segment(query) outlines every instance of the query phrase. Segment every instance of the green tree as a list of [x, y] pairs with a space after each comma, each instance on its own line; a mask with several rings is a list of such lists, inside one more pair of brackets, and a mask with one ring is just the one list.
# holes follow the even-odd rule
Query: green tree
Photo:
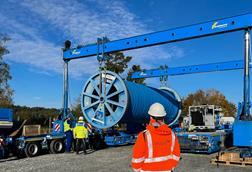
[[134, 72], [142, 71], [142, 70], [140, 66], [141, 65], [134, 65], [130, 68], [132, 69], [129, 69], [126, 80], [134, 82], [140, 84], [144, 84], [145, 86], [145, 78], [139, 79], [132, 79], [131, 77]]
[[[107, 56], [111, 57], [105, 63], [106, 70], [108, 70], [114, 72], [118, 74], [121, 74], [125, 72], [128, 67], [128, 63], [132, 60], [132, 57], [130, 56], [126, 56], [121, 52], [115, 52], [117, 53], [112, 53]], [[132, 73], [135, 72], [140, 71], [142, 70], [140, 66], [141, 65], [134, 65], [128, 70], [126, 80], [141, 84], [144, 84], [145, 79], [131, 79]]]
[[203, 91], [205, 90], [198, 90], [197, 92], [189, 94], [186, 98], [183, 99], [183, 105], [182, 114], [185, 115], [189, 112], [188, 111], [189, 106], [196, 105], [201, 105], [205, 104], [212, 105], [216, 105], [222, 107], [224, 115], [227, 116], [235, 116], [237, 110], [235, 105], [227, 100], [225, 96], [220, 92], [214, 89]]
[[132, 57], [130, 56], [126, 56], [121, 52], [116, 52], [114, 53], [108, 54], [109, 58], [110, 57], [105, 63], [106, 70], [108, 70], [114, 72], [118, 74], [122, 74], [128, 67], [128, 63], [131, 61]]
[[75, 117], [79, 117], [80, 116], [84, 113], [82, 113], [81, 104], [81, 97], [80, 96], [74, 101], [76, 102], [72, 105], [71, 110], [72, 108], [72, 113], [73, 113]]
[[13, 92], [12, 88], [11, 90], [9, 83], [7, 82], [12, 79], [11, 75], [10, 74], [10, 68], [8, 64], [4, 61], [3, 56], [9, 53], [9, 52], [4, 45], [6, 42], [6, 41], [10, 40], [7, 36], [3, 35], [0, 35], [0, 106], [3, 107], [8, 107], [13, 104], [12, 98]]

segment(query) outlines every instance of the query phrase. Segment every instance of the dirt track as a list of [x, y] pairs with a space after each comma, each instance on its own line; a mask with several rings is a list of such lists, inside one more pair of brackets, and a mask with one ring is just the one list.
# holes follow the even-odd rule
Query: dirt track
[[[132, 146], [122, 146], [124, 147], [109, 148], [91, 153], [87, 155], [81, 154], [76, 156], [74, 153], [68, 154], [62, 154], [54, 155], [50, 154], [36, 157], [32, 158], [28, 158], [17, 160], [10, 159], [4, 162], [2, 160], [0, 163], [0, 171], [7, 172], [18, 171], [23, 172], [42, 171], [40, 172], [57, 171], [67, 172], [72, 171], [80, 171], [91, 172], [95, 171], [102, 172], [107, 172], [111, 171], [120, 172], [130, 172], [132, 171], [129, 165], [130, 163]], [[220, 166], [212, 165], [209, 163], [211, 158], [216, 155], [204, 155], [186, 154], [182, 154], [182, 159], [179, 165], [175, 170], [175, 172], [223, 172], [251, 172], [252, 168]]]

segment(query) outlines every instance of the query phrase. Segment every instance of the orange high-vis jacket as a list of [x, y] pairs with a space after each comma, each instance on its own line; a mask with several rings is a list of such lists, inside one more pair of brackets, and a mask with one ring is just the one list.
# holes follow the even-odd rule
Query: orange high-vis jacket
[[133, 148], [133, 152], [132, 165], [133, 170], [138, 172], [153, 171], [171, 171], [177, 166], [180, 159], [180, 148], [178, 140], [174, 132], [165, 124], [163, 124], [155, 128], [154, 126], [148, 125], [145, 131], [141, 132], [138, 136], [137, 140]]

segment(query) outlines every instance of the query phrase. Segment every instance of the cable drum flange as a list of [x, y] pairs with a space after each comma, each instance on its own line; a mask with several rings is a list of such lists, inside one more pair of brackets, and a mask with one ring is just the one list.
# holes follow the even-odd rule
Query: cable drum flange
[[173, 90], [169, 88], [164, 87], [159, 89], [150, 87], [143, 85], [123, 80], [120, 76], [115, 73], [110, 71], [106, 71], [106, 73], [102, 71], [102, 82], [100, 82], [100, 74], [98, 73], [90, 77], [86, 83], [83, 89], [82, 93], [81, 106], [84, 116], [89, 123], [98, 128], [108, 128], [113, 126], [119, 122], [130, 124], [140, 125], [148, 122], [149, 118], [148, 111], [150, 105], [156, 102], [163, 104], [166, 110], [167, 114], [165, 118], [165, 122], [170, 125], [173, 125], [177, 120], [181, 112], [181, 100], [177, 93]]
[[174, 125], [178, 120], [181, 114], [182, 110], [182, 101], [179, 95], [176, 91], [171, 88], [167, 87], [161, 87], [158, 89], [163, 90], [164, 90], [172, 94], [173, 98], [177, 101], [178, 109], [177, 113], [172, 119], [170, 116], [170, 120], [168, 124], [170, 126]]
[[[107, 128], [111, 127], [119, 122], [122, 117], [125, 113], [127, 107], [128, 101], [128, 92], [123, 80], [120, 76], [115, 73], [110, 71], [106, 71], [106, 73], [102, 71], [102, 77], [103, 81], [100, 85], [100, 74], [98, 73], [90, 77], [86, 83], [83, 89], [82, 93], [81, 106], [84, 116], [89, 123], [98, 128]], [[101, 89], [100, 87], [101, 84]]]

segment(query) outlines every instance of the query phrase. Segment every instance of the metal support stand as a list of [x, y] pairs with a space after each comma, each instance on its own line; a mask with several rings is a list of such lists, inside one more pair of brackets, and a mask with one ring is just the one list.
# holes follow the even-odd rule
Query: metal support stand
[[251, 61], [250, 56], [250, 32], [251, 31], [247, 30], [245, 32], [245, 46], [244, 63], [244, 101], [244, 107], [243, 111], [245, 116], [248, 117], [250, 114], [250, 68], [249, 66]]
[[244, 63], [244, 76], [243, 103], [242, 111], [238, 114], [237, 118], [233, 125], [233, 138], [234, 146], [243, 147], [252, 147], [252, 135], [248, 132], [252, 130], [252, 120], [250, 112], [250, 67], [249, 69], [250, 62], [250, 34], [249, 30], [245, 30], [244, 38], [245, 40], [245, 44]]
[[64, 115], [63, 119], [65, 119], [68, 114], [68, 83], [69, 85], [68, 76], [68, 60], [64, 60], [64, 88], [63, 103], [63, 115]]

